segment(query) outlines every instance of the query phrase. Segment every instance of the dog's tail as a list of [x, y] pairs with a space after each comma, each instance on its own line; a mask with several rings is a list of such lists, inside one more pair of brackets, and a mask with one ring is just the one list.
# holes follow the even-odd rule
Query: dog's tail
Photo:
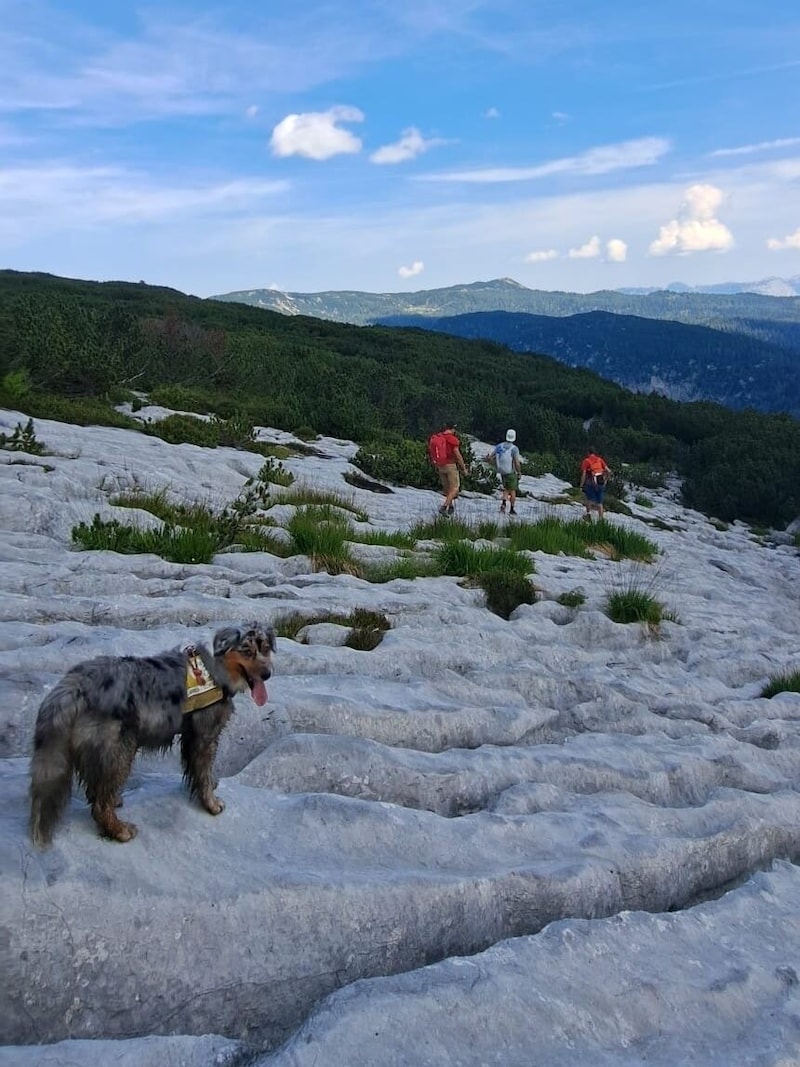
[[68, 676], [59, 682], [43, 701], [38, 712], [34, 738], [34, 748], [30, 768], [30, 835], [34, 844], [44, 847], [50, 844], [56, 825], [70, 799], [73, 770], [72, 743], [73, 727], [83, 704], [82, 699], [73, 679]]

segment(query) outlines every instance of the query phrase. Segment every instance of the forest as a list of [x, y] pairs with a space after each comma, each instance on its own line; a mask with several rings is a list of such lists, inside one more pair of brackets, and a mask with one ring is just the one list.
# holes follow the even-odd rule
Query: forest
[[166, 406], [282, 428], [303, 435], [318, 432], [368, 445], [384, 438], [422, 440], [446, 418], [455, 419], [461, 430], [485, 440], [500, 439], [514, 425], [524, 455], [562, 477], [574, 479], [588, 439], [613, 465], [680, 475], [684, 504], [726, 521], [737, 519], [781, 529], [800, 514], [800, 480], [793, 474], [800, 448], [800, 422], [789, 416], [730, 410], [713, 402], [681, 404], [658, 396], [633, 394], [587, 370], [568, 368], [550, 357], [514, 353], [494, 342], [461, 339], [423, 330], [354, 326], [298, 316], [290, 317], [234, 303], [202, 299], [142, 283], [83, 281], [3, 270], [0, 274], [0, 405], [42, 418], [126, 424], [114, 406], [143, 392]]

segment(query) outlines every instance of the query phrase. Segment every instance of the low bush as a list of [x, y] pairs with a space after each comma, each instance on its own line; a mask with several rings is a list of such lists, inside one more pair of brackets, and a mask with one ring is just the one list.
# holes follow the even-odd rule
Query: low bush
[[41, 455], [44, 451], [44, 445], [37, 440], [33, 419], [29, 418], [24, 426], [19, 422], [10, 436], [0, 432], [0, 448], [7, 450], [23, 452], [34, 455]]
[[780, 693], [785, 692], [800, 693], [800, 670], [793, 671], [781, 674], [771, 677], [762, 690], [761, 696], [767, 698], [771, 698]]
[[641, 494], [637, 494], [634, 498], [634, 503], [638, 506], [646, 508], [650, 508], [654, 507], [653, 501], [649, 498]]
[[562, 606], [569, 608], [577, 608], [583, 605], [587, 599], [585, 594], [580, 588], [563, 593], [557, 597], [557, 603]]
[[534, 604], [536, 599], [536, 592], [532, 584], [525, 575], [511, 571], [490, 570], [479, 575], [475, 581], [478, 586], [483, 589], [486, 597], [486, 605], [489, 610], [503, 618], [508, 619], [513, 611], [522, 604]]

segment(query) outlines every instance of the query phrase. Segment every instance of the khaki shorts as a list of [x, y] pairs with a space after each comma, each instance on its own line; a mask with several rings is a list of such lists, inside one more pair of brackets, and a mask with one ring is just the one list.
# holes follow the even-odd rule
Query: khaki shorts
[[460, 480], [457, 465], [453, 463], [438, 467], [437, 469], [442, 489], [448, 494], [451, 490], [460, 490]]

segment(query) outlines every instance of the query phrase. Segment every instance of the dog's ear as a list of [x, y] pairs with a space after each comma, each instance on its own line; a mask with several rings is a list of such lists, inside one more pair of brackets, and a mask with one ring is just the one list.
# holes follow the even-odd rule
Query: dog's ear
[[272, 627], [266, 624], [256, 621], [252, 621], [243, 626], [241, 630], [243, 641], [251, 637], [260, 643], [265, 641], [271, 653], [276, 650], [276, 640], [274, 631]]
[[228, 626], [216, 632], [213, 639], [213, 653], [215, 657], [219, 657], [239, 646], [242, 640], [243, 632], [241, 628], [236, 626]]

